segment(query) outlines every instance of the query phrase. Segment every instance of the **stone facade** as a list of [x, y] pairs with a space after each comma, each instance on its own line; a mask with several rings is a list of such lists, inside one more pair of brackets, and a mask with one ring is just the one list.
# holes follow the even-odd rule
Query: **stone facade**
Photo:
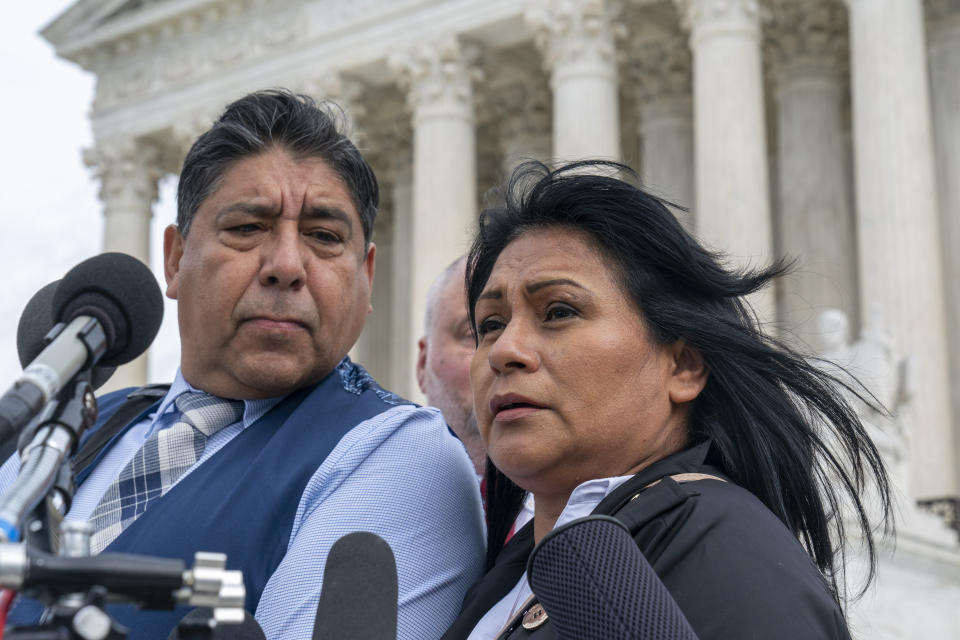
[[[649, 189], [691, 212], [678, 212], [686, 226], [736, 265], [759, 265], [781, 254], [798, 258], [797, 270], [772, 290], [751, 300], [762, 322], [803, 351], [816, 352], [816, 318], [827, 308], [845, 313], [853, 336], [862, 336], [870, 318], [880, 318], [895, 352], [910, 360], [912, 398], [896, 414], [910, 440], [904, 459], [908, 502], [960, 496], [960, 289], [953, 285], [960, 272], [960, 31], [960, 0], [152, 0], [79, 0], [43, 31], [60, 55], [95, 73], [99, 83], [90, 115], [96, 142], [86, 159], [100, 181], [105, 220], [104, 247], [147, 258], [151, 209], [161, 177], [176, 173], [189, 144], [230, 100], [258, 88], [281, 86], [338, 101], [348, 110], [356, 140], [366, 149], [382, 184], [383, 204], [375, 231], [379, 260], [373, 315], [354, 353], [388, 386], [415, 399], [414, 345], [421, 332], [424, 297], [432, 277], [464, 250], [485, 193], [524, 157], [545, 160], [596, 157], [619, 159], [636, 166]], [[908, 574], [924, 592], [960, 600], [960, 553], [942, 537], [915, 536], [881, 569], [878, 593], [860, 606], [888, 638], [960, 637], [955, 614], [927, 602], [924, 619], [941, 610], [943, 624], [924, 636], [902, 621], [917, 617], [891, 603], [921, 601], [907, 590], [884, 591]], [[123, 372], [131, 384], [145, 378], [143, 362]]]

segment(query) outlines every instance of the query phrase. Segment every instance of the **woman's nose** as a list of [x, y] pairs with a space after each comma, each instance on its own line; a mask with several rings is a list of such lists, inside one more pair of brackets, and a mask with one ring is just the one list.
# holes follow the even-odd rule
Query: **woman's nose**
[[488, 353], [488, 359], [491, 367], [500, 374], [516, 370], [533, 371], [539, 367], [540, 359], [536, 347], [535, 334], [522, 319], [514, 318], [505, 326], [492, 345]]

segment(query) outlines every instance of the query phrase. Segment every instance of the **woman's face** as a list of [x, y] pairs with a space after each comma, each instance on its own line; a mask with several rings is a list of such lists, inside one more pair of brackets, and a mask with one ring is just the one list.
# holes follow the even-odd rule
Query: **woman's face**
[[562, 229], [529, 231], [513, 241], [502, 251], [475, 306], [479, 343], [470, 369], [479, 429], [493, 463], [521, 487], [534, 492], [568, 492], [585, 480], [629, 474], [684, 447], [686, 411], [678, 402], [689, 400], [683, 373], [689, 352], [678, 345], [658, 345], [651, 341], [637, 309], [625, 295], [604, 258], [580, 232]]

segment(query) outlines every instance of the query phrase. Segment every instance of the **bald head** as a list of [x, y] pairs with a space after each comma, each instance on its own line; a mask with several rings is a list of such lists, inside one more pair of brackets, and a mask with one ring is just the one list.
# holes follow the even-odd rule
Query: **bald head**
[[464, 280], [466, 258], [462, 257], [451, 264], [434, 280], [428, 293], [424, 333], [418, 344], [417, 377], [419, 385], [429, 404], [441, 410], [447, 423], [462, 441], [478, 469], [482, 469], [485, 455], [475, 422], [470, 419], [472, 412], [472, 393], [469, 376], [470, 364], [475, 348], [467, 313]]

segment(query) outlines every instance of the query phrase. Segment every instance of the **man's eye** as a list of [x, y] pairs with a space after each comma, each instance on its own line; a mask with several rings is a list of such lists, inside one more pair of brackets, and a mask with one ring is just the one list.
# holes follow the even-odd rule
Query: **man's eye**
[[477, 331], [479, 336], [483, 336], [491, 332], [502, 330], [505, 326], [504, 322], [498, 318], [487, 318], [478, 323]]
[[235, 225], [226, 229], [226, 231], [233, 233], [242, 234], [248, 234], [256, 232], [261, 230], [262, 226], [258, 224], [254, 223], [249, 223], [245, 224]]
[[314, 230], [306, 233], [306, 235], [313, 239], [322, 243], [338, 243], [341, 241], [339, 236], [332, 232], [325, 230]]

